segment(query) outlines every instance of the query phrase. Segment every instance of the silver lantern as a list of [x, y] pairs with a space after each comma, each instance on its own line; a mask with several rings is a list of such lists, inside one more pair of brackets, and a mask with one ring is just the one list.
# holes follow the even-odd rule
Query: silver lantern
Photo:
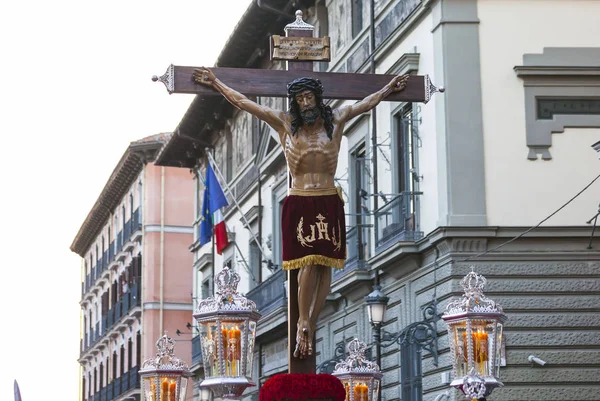
[[214, 296], [200, 301], [196, 310], [193, 315], [199, 324], [201, 348], [203, 359], [205, 378], [200, 387], [211, 389], [216, 397], [231, 399], [239, 399], [246, 388], [255, 385], [251, 380], [252, 374], [253, 356], [257, 321], [260, 317], [254, 302], [238, 294], [237, 287], [241, 277], [226, 267], [216, 276], [215, 283], [217, 289]]
[[502, 386], [499, 374], [503, 328], [503, 324], [507, 317], [503, 312], [502, 307], [484, 295], [486, 280], [483, 276], [472, 271], [462, 279], [461, 284], [464, 290], [462, 298], [449, 303], [442, 317], [448, 326], [448, 332], [453, 364], [453, 380], [450, 385], [457, 388], [461, 389], [466, 396], [472, 399], [479, 399], [488, 396], [494, 388]]
[[145, 400], [152, 401], [184, 401], [186, 397], [187, 379], [191, 376], [188, 365], [185, 362], [174, 356], [174, 350], [175, 342], [165, 334], [156, 343], [158, 350], [156, 357], [145, 360], [139, 372], [142, 382]]
[[379, 366], [375, 363], [366, 359], [365, 355], [366, 345], [357, 339], [354, 339], [347, 344], [347, 350], [349, 355], [346, 360], [336, 364], [332, 374], [342, 382], [346, 392], [346, 401], [377, 401], [380, 389], [380, 384], [382, 376]]

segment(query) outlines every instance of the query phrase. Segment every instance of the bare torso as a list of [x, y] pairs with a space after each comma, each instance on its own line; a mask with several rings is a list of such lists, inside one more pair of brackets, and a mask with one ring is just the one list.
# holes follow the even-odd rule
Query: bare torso
[[337, 166], [343, 128], [338, 121], [334, 121], [333, 139], [329, 139], [326, 131], [321, 121], [317, 122], [314, 126], [304, 126], [299, 129], [296, 135], [292, 135], [291, 128], [279, 134], [288, 166], [291, 176], [291, 187], [297, 189], [322, 189], [335, 187], [334, 177]]

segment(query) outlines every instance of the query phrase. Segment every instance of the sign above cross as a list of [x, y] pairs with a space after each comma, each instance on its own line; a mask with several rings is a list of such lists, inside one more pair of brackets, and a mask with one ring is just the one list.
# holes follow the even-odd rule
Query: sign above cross
[[[297, 21], [286, 26], [287, 37], [273, 36], [271, 43], [271, 59], [294, 61], [295, 66], [286, 70], [276, 70], [252, 69], [215, 67], [210, 70], [227, 86], [247, 96], [280, 97], [287, 97], [287, 84], [298, 77], [300, 71], [309, 72], [312, 77], [320, 80], [324, 87], [323, 98], [332, 99], [360, 100], [380, 89], [396, 75], [351, 73], [317, 72], [312, 70], [312, 60], [327, 60], [329, 55], [329, 38], [319, 38], [305, 37], [306, 31], [312, 33], [312, 26], [302, 21], [302, 11], [296, 13]], [[205, 96], [221, 96], [217, 90], [194, 82], [193, 73], [197, 67], [170, 65], [162, 76], [153, 76], [151, 80], [162, 82], [169, 93], [194, 94]], [[434, 86], [429, 75], [411, 75], [404, 91], [390, 94], [384, 101], [409, 102], [420, 102], [427, 103], [435, 92], [444, 92], [444, 88]], [[305, 39], [303, 47], [300, 39]]]
[[[285, 26], [286, 37], [273, 36], [271, 42], [271, 59], [288, 61], [287, 70], [276, 70], [229, 68], [206, 68], [177, 66], [171, 65], [161, 77], [154, 76], [153, 81], [161, 81], [170, 93], [185, 93], [206, 96], [224, 96], [237, 107], [256, 115], [272, 126], [278, 126], [280, 136], [291, 129], [292, 124], [278, 124], [284, 121], [260, 105], [249, 106], [250, 101], [245, 97], [288, 97], [289, 83], [303, 77], [319, 80], [319, 91], [323, 90], [322, 97], [330, 99], [359, 100], [370, 98], [356, 104], [356, 114], [370, 110], [381, 100], [403, 102], [428, 102], [433, 94], [444, 90], [433, 85], [428, 75], [403, 77], [392, 75], [320, 72], [313, 71], [313, 61], [328, 61], [330, 56], [329, 38], [313, 38], [314, 27], [304, 22], [301, 11], [296, 11], [296, 21]], [[316, 255], [322, 257], [318, 265], [289, 267], [288, 286], [288, 327], [289, 371], [295, 373], [315, 373], [314, 325], [329, 291], [331, 276], [327, 280], [311, 269], [301, 277], [315, 276], [315, 286], [305, 285], [299, 289], [298, 272], [308, 267], [325, 268], [325, 259], [330, 258], [343, 263], [344, 258]], [[294, 102], [314, 103], [314, 93], [306, 95], [312, 90], [300, 89], [294, 93]], [[323, 153], [331, 156], [322, 156], [337, 158], [340, 146], [333, 150], [334, 138], [330, 136], [333, 145]], [[302, 144], [295, 149], [291, 141], [285, 149], [298, 152], [311, 152], [308, 148], [302, 150]], [[336, 115], [335, 125], [352, 114], [347, 111], [345, 115]], [[323, 170], [309, 176], [326, 178], [329, 173]], [[325, 125], [315, 125], [313, 130], [325, 130]], [[320, 167], [329, 165], [325, 158]], [[310, 308], [310, 319], [300, 313], [306, 314]], [[341, 135], [337, 133], [336, 140], [341, 141]], [[317, 188], [319, 184], [315, 184], [312, 188]], [[337, 193], [332, 198], [337, 200]], [[301, 168], [296, 165], [298, 172]]]

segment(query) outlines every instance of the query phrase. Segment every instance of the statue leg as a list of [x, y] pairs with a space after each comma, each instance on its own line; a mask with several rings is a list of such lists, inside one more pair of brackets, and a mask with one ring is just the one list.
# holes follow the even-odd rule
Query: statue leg
[[324, 305], [330, 289], [331, 275], [331, 269], [327, 267], [317, 265], [313, 265], [302, 268], [298, 275], [298, 302], [299, 318], [297, 328], [297, 344], [293, 356], [303, 358], [313, 354], [312, 343], [318, 317]]

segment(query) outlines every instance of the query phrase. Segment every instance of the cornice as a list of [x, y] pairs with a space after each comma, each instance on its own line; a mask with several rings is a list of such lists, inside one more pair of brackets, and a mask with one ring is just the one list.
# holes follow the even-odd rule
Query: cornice
[[114, 169], [95, 203], [82, 224], [69, 249], [83, 257], [109, 219], [113, 211], [121, 201], [144, 167], [146, 163], [153, 161], [157, 153], [172, 134], [164, 133], [145, 138], [138, 141], [131, 142]]

